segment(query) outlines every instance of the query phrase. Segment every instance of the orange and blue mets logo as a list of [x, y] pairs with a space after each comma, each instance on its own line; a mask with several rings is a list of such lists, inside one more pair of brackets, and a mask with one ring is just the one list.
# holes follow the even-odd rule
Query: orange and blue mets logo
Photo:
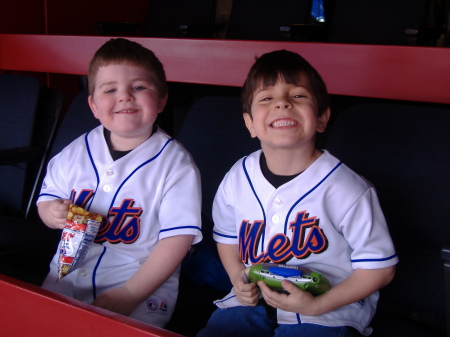
[[[134, 199], [124, 199], [119, 207], [111, 207], [107, 217], [103, 217], [102, 223], [96, 237], [95, 242], [100, 243], [109, 242], [114, 244], [119, 243], [124, 243], [129, 244], [134, 242], [140, 237], [140, 217], [143, 211], [141, 207], [133, 207], [134, 203]], [[94, 195], [94, 191], [85, 189], [81, 191], [75, 200], [76, 191], [72, 191], [71, 196], [72, 201], [77, 205], [84, 208], [88, 202]]]
[[289, 224], [289, 228], [291, 232], [290, 237], [283, 233], [278, 233], [271, 237], [267, 243], [263, 243], [265, 247], [265, 251], [258, 251], [264, 236], [265, 228], [264, 221], [258, 220], [251, 223], [245, 219], [241, 223], [239, 237], [239, 247], [241, 258], [244, 263], [257, 264], [265, 262], [271, 262], [283, 264], [293, 258], [304, 259], [313, 254], [319, 254], [325, 251], [328, 246], [328, 241], [322, 230], [318, 224], [318, 219], [315, 217], [309, 217], [305, 210], [297, 213], [296, 219]]

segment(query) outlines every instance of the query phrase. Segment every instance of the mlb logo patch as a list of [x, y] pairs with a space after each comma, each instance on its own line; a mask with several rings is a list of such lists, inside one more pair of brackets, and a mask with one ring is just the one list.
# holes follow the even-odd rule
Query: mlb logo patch
[[165, 301], [161, 301], [160, 305], [159, 307], [160, 311], [166, 312], [167, 310], [167, 303]]
[[167, 302], [161, 299], [156, 297], [153, 297], [149, 299], [146, 304], [148, 309], [153, 312], [157, 312], [156, 311], [163, 313], [167, 312], [168, 309]]
[[158, 310], [158, 304], [157, 300], [153, 299], [151, 299], [147, 301], [147, 307], [150, 311], [154, 311]]

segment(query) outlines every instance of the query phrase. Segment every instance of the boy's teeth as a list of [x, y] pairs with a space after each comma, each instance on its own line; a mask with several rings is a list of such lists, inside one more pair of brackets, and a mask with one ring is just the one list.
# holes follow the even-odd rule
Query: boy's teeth
[[119, 112], [124, 113], [131, 113], [136, 112], [141, 110], [139, 109], [129, 109], [125, 110], [122, 110]]
[[291, 121], [278, 121], [271, 124], [273, 125], [271, 126], [275, 127], [279, 127], [290, 126], [295, 125], [295, 122]]

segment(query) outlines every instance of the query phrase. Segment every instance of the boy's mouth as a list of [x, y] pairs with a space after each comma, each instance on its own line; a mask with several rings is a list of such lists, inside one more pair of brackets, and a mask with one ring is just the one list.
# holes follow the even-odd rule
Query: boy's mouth
[[141, 111], [141, 109], [125, 109], [118, 111], [115, 113], [120, 114], [131, 114], [136, 113]]
[[296, 121], [292, 120], [276, 120], [270, 124], [271, 127], [276, 128], [283, 127], [294, 126], [298, 124]]

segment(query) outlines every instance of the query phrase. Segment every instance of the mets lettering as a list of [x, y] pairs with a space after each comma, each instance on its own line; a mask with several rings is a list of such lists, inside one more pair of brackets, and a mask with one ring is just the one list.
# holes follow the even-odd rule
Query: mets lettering
[[[142, 213], [142, 208], [138, 207], [133, 207], [134, 201], [133, 199], [124, 199], [119, 207], [112, 207], [109, 212], [108, 219], [104, 217], [95, 241], [97, 243], [103, 243], [107, 241], [111, 243], [132, 243], [136, 241], [140, 234], [140, 216]], [[75, 204], [81, 207], [85, 207], [85, 206], [89, 200], [94, 194], [92, 190], [82, 190], [78, 195], [75, 202], [75, 191], [72, 191], [71, 196]]]
[[142, 208], [138, 207], [131, 207], [134, 203], [134, 199], [125, 199], [119, 207], [112, 207], [108, 213], [109, 220], [103, 223], [95, 240], [96, 243], [102, 243], [106, 241], [113, 243], [133, 243], [139, 237], [140, 229], [140, 216], [142, 212]]
[[319, 220], [314, 217], [309, 217], [305, 210], [297, 213], [296, 219], [288, 225], [291, 232], [290, 239], [287, 234], [279, 233], [270, 238], [266, 246], [266, 250], [258, 254], [258, 250], [265, 231], [265, 226], [264, 221], [259, 220], [252, 223], [246, 220], [243, 220], [240, 227], [240, 238], [239, 247], [242, 261], [245, 263], [257, 264], [265, 262], [284, 263], [293, 258], [301, 259], [305, 259], [311, 254], [319, 254], [326, 250], [328, 243], [326, 236], [318, 225]]

